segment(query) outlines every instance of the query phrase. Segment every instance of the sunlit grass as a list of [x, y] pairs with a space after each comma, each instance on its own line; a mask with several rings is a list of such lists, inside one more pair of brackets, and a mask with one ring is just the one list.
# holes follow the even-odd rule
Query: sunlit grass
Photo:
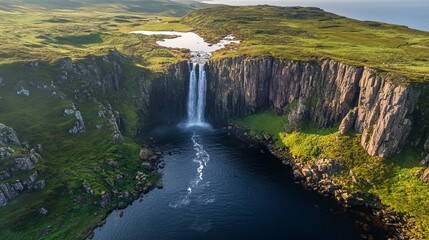
[[322, 159], [326, 158], [338, 161], [347, 168], [346, 174], [351, 169], [359, 182], [355, 183], [348, 174], [332, 176], [352, 192], [361, 192], [375, 195], [380, 198], [381, 202], [391, 209], [411, 216], [410, 221], [414, 222], [417, 228], [410, 231], [414, 237], [421, 239], [429, 234], [429, 211], [427, 207], [429, 203], [429, 186], [416, 177], [415, 173], [424, 169], [419, 163], [420, 156], [414, 147], [406, 147], [401, 153], [385, 160], [375, 156], [370, 156], [362, 147], [360, 143], [360, 134], [353, 132], [340, 136], [336, 128], [320, 129], [310, 122], [303, 122], [301, 131], [287, 133], [282, 130], [285, 126], [285, 117], [271, 112], [266, 112], [248, 116], [234, 121], [235, 123], [248, 128], [253, 136], [257, 134], [269, 134], [280, 140], [276, 142], [276, 147], [286, 147], [295, 160], [303, 162], [316, 158]]
[[410, 29], [406, 27], [375, 22], [353, 20], [313, 8], [285, 8], [265, 6], [254, 6], [252, 7], [223, 7], [199, 10], [191, 13], [184, 17], [182, 22], [190, 25], [201, 35], [214, 42], [228, 34], [233, 34], [243, 42], [232, 50], [224, 49], [215, 54], [214, 59], [225, 57], [244, 56], [270, 56], [287, 59], [298, 60], [308, 60], [320, 58], [330, 58], [348, 64], [359, 66], [366, 66], [391, 72], [398, 76], [403, 75], [413, 81], [429, 81], [429, 32]]

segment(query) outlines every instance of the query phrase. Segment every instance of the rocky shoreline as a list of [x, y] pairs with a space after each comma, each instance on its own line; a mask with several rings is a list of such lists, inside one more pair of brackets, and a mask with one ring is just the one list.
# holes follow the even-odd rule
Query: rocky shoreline
[[337, 179], [331, 177], [336, 174], [346, 174], [354, 181], [356, 180], [352, 171], [347, 171], [346, 167], [337, 161], [330, 159], [314, 159], [304, 162], [298, 160], [293, 158], [285, 147], [276, 149], [272, 136], [265, 134], [252, 136], [249, 130], [237, 124], [228, 124], [224, 129], [241, 140], [249, 144], [249, 148], [259, 148], [263, 151], [268, 151], [277, 158], [285, 165], [290, 166], [296, 183], [302, 184], [306, 189], [316, 191], [327, 197], [331, 197], [344, 207], [351, 208], [364, 208], [373, 214], [378, 221], [379, 219], [389, 234], [389, 238], [398, 239], [408, 239], [412, 238], [411, 230], [415, 228], [409, 216], [391, 210], [386, 206], [381, 203], [377, 196], [356, 192], [353, 193], [341, 184], [342, 183]]
[[[102, 220], [93, 225], [88, 227], [87, 239], [92, 239], [94, 234], [95, 229], [103, 226], [106, 222], [107, 217], [115, 210], [121, 210], [131, 205], [145, 194], [156, 188], [163, 189], [162, 178], [155, 182], [147, 180], [147, 175], [142, 172], [143, 171], [138, 171], [135, 177], [136, 182], [136, 191], [133, 192], [123, 197], [123, 201], [117, 204], [113, 205], [108, 211], [103, 214]], [[156, 146], [156, 142], [153, 138], [149, 138], [149, 140], [141, 146], [139, 157], [142, 162], [140, 168], [148, 171], [152, 173], [156, 172], [160, 169], [164, 168], [165, 164], [161, 157], [162, 153], [160, 149]], [[123, 217], [123, 212], [121, 212], [119, 217]]]

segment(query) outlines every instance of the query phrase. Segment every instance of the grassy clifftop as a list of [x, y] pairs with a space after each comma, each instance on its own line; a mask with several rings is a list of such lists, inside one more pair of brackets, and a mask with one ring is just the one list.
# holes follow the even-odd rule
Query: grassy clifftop
[[[19, 1], [0, 0], [0, 118], [0, 122], [15, 129], [22, 143], [31, 146], [41, 143], [44, 149], [43, 158], [32, 171], [15, 171], [9, 179], [1, 180], [0, 183], [13, 181], [18, 178], [24, 180], [35, 171], [46, 181], [46, 188], [37, 192], [25, 191], [0, 209], [0, 239], [84, 239], [112, 208], [125, 205], [137, 196], [138, 192], [153, 187], [161, 175], [144, 166], [139, 158], [140, 145], [136, 139], [136, 132], [148, 116], [148, 86], [150, 81], [167, 66], [187, 57], [187, 51], [159, 48], [155, 42], [160, 37], [129, 34], [132, 30], [161, 25], [164, 30], [173, 30], [179, 27], [183, 30], [191, 29], [181, 24], [172, 12], [183, 14], [192, 10], [195, 6], [169, 1], [125, 1], [116, 4], [111, 1], [95, 0], [84, 2], [79, 0], [61, 1], [48, 0], [44, 1], [23, 0]], [[74, 134], [69, 132], [76, 120], [75, 115], [68, 115], [64, 112], [74, 106], [79, 110], [85, 123], [85, 131]], [[125, 141], [112, 144], [115, 131], [116, 117], [124, 126], [118, 126]], [[49, 211], [44, 215], [37, 211], [43, 207]], [[1, 157], [0, 166], [10, 160]], [[18, 94], [19, 89], [25, 89], [27, 94]]]
[[[140, 92], [141, 82], [154, 80], [154, 71], [162, 71], [166, 66], [189, 57], [185, 50], [161, 48], [154, 42], [162, 37], [128, 34], [134, 30], [154, 30], [197, 31], [212, 42], [232, 33], [243, 42], [215, 54], [215, 58], [243, 55], [252, 56], [269, 56], [301, 60], [309, 60], [320, 57], [328, 57], [347, 63], [377, 68], [420, 81], [428, 81], [429, 43], [429, 33], [408, 29], [404, 27], [372, 22], [363, 22], [345, 18], [313, 8], [284, 8], [264, 6], [252, 7], [220, 7], [196, 11], [181, 19], [177, 17], [202, 6], [191, 1], [147, 0], [131, 0], [119, 2], [107, 0], [70, 0], [66, 1], [48, 0], [0, 0], [0, 107], [0, 121], [14, 128], [23, 142], [31, 144], [42, 143], [45, 149], [43, 160], [37, 167], [40, 176], [46, 180], [47, 186], [44, 191], [24, 194], [15, 199], [8, 205], [0, 209], [0, 238], [11, 239], [32, 239], [44, 236], [48, 239], [69, 239], [84, 238], [109, 210], [99, 205], [103, 195], [110, 192], [112, 206], [118, 204], [120, 195], [134, 192], [140, 164], [138, 157], [139, 146], [134, 138], [142, 114], [145, 118], [146, 91]], [[322, 144], [333, 138], [332, 131], [327, 136], [299, 135], [280, 136], [283, 120], [273, 115], [263, 115], [258, 119], [250, 119], [251, 125], [260, 121], [273, 123], [269, 127], [255, 130], [273, 133], [280, 144], [287, 144], [289, 139], [310, 139], [295, 147], [300, 155], [316, 154], [304, 147], [314, 147], [314, 142], [326, 148], [321, 154], [330, 154], [331, 149]], [[407, 187], [398, 181], [396, 189], [388, 189], [389, 183], [380, 183], [380, 192], [400, 210], [407, 207], [403, 193]], [[125, 123], [124, 144], [112, 145], [110, 139], [112, 131], [108, 117], [117, 110]], [[73, 136], [68, 131], [75, 121], [74, 116], [64, 116], [64, 110], [71, 108], [73, 104], [77, 105], [86, 123], [87, 131]], [[417, 167], [413, 165], [410, 169], [397, 167], [392, 173], [397, 178], [408, 178]], [[66, 71], [61, 65], [66, 57], [72, 58], [75, 65]], [[45, 206], [49, 211], [47, 215], [39, 215], [36, 210]], [[114, 81], [115, 72], [122, 76], [117, 90]], [[83, 185], [88, 185], [95, 191], [93, 196], [84, 191]], [[155, 182], [159, 176], [146, 172], [149, 177], [148, 182]], [[30, 93], [28, 97], [16, 92], [25, 87]], [[426, 209], [418, 209], [417, 214], [428, 216]], [[109, 116], [101, 118], [98, 112], [109, 112]], [[390, 192], [395, 192], [395, 198], [389, 198]], [[419, 190], [421, 184], [409, 189]], [[110, 84], [112, 89], [102, 90]], [[425, 225], [429, 220], [424, 216]], [[108, 55], [115, 51], [114, 57]]]
[[285, 7], [261, 6], [239, 7], [228, 6], [205, 9], [194, 11], [183, 18], [182, 22], [191, 26], [200, 34], [211, 41], [215, 41], [229, 34], [234, 34], [242, 43], [217, 53], [214, 58], [246, 55], [251, 56], [271, 56], [295, 60], [308, 60], [327, 57], [341, 62], [358, 66], [367, 66], [393, 73], [397, 76], [404, 76], [414, 81], [429, 81], [429, 32], [414, 30], [406, 27], [376, 22], [354, 20], [323, 11], [317, 8]]
[[110, 50], [115, 49], [126, 55], [138, 65], [158, 71], [163, 69], [170, 64], [186, 58], [188, 53], [170, 49], [160, 48], [154, 42], [160, 37], [132, 34], [128, 32], [135, 30], [150, 29], [155, 25], [162, 30], [177, 30], [188, 31], [192, 29], [179, 23], [180, 18], [174, 17], [172, 11], [182, 15], [201, 5], [182, 4], [170, 1], [125, 1], [121, 3], [112, 1], [90, 1], [86, 4], [82, 1], [45, 1], [39, 2], [30, 0], [16, 1], [0, 0], [0, 58], [0, 64], [27, 61], [37, 61], [54, 62], [62, 58], [69, 57], [76, 59], [82, 59], [90, 55], [101, 56], [106, 55]]

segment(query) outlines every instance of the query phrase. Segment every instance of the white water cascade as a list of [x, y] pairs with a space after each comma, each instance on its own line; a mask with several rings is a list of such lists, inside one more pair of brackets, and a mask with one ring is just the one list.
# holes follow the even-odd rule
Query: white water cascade
[[[188, 119], [187, 126], [203, 126], [207, 125], [205, 122], [204, 116], [206, 101], [207, 82], [205, 68], [205, 63], [189, 63], [190, 74], [189, 81], [188, 103], [187, 109]], [[196, 69], [198, 65], [198, 74], [197, 76]]]

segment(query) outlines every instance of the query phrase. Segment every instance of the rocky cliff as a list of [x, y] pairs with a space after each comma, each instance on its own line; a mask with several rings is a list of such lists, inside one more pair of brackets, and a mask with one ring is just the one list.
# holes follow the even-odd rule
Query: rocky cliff
[[[43, 190], [46, 185], [45, 180], [38, 180], [38, 172], [34, 170], [38, 162], [42, 160], [41, 154], [43, 153], [43, 147], [39, 143], [35, 148], [26, 147], [22, 147], [20, 140], [19, 140], [15, 130], [1, 123], [0, 124], [0, 200], [0, 207], [6, 205], [24, 191], [34, 191]], [[21, 173], [19, 179], [10, 180], [12, 177], [16, 178], [15, 173]], [[28, 174], [29, 171], [33, 171], [32, 173]], [[29, 175], [27, 177], [21, 178], [26, 175]]]
[[186, 118], [186, 107], [189, 84], [189, 68], [187, 60], [172, 65], [162, 74], [158, 75], [151, 83], [150, 88], [149, 109], [150, 123], [149, 125], [153, 125], [175, 123]]
[[332, 127], [339, 123], [343, 133], [348, 130], [354, 130], [362, 133], [361, 145], [372, 155], [377, 155], [382, 157], [389, 156], [399, 151], [406, 141], [413, 127], [413, 113], [417, 105], [420, 91], [411, 85], [402, 85], [386, 77], [379, 75], [372, 69], [365, 67], [356, 67], [329, 60], [305, 61], [294, 61], [269, 58], [253, 58], [237, 57], [211, 61], [209, 65], [208, 108], [207, 113], [211, 119], [223, 121], [229, 118], [254, 113], [272, 108], [280, 113], [287, 114], [289, 123], [292, 127], [305, 119], [310, 119], [319, 127]]

